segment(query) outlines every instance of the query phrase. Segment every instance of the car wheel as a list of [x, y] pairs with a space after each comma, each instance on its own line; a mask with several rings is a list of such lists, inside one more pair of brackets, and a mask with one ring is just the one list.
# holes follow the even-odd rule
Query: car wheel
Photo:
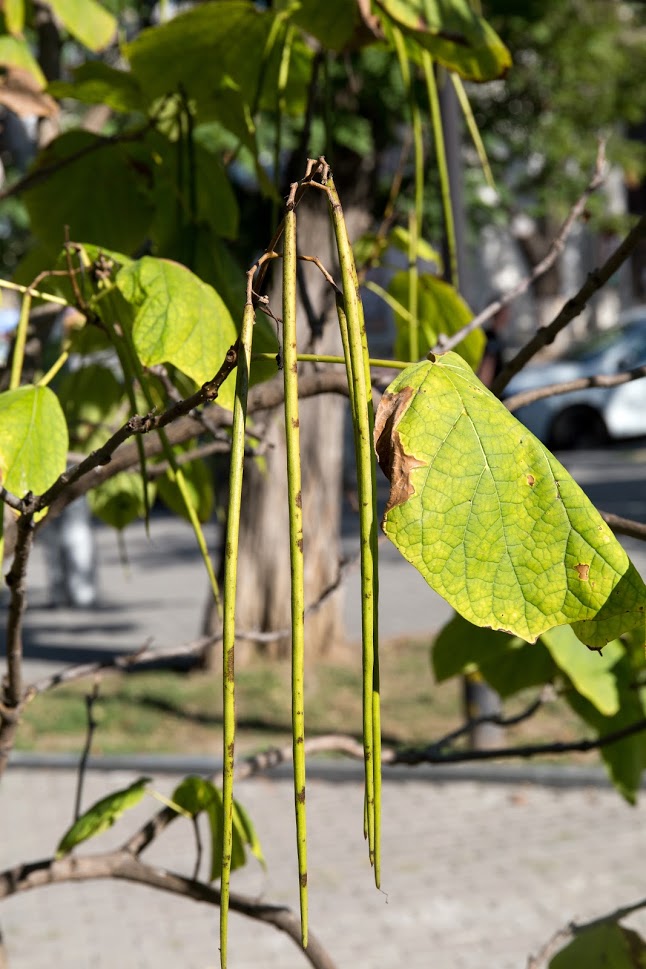
[[594, 448], [603, 447], [609, 443], [609, 435], [604, 420], [598, 412], [588, 407], [579, 406], [570, 408], [559, 414], [554, 420], [551, 427], [549, 439], [552, 449], [568, 450]]

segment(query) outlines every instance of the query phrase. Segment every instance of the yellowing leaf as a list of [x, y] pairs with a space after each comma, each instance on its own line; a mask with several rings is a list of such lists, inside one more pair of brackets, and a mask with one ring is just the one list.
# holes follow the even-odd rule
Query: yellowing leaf
[[39, 494], [47, 490], [65, 469], [68, 446], [68, 435], [66, 422], [57, 397], [49, 387], [24, 386], [20, 388], [0, 394], [0, 484], [18, 496], [22, 496], [29, 491]]
[[[134, 309], [133, 338], [136, 350], [143, 364], [149, 366], [164, 363], [172, 364], [200, 385], [213, 377], [222, 363], [229, 347], [235, 342], [237, 335], [235, 325], [223, 301], [215, 291], [182, 265], [166, 260], [145, 257], [119, 271], [116, 280], [119, 290]], [[220, 391], [218, 402], [221, 406], [233, 407], [234, 383], [228, 380]]]
[[620, 702], [617, 680], [611, 669], [625, 656], [625, 650], [619, 641], [608, 642], [601, 654], [587, 650], [582, 650], [580, 642], [569, 626], [561, 626], [544, 632], [541, 638], [558, 666], [569, 678], [578, 692], [587, 699], [605, 716], [612, 716], [619, 711]]
[[[420, 351], [426, 353], [436, 346], [441, 335], [451, 336], [472, 320], [473, 314], [466, 302], [452, 285], [431, 274], [420, 274], [418, 284], [418, 323], [420, 331]], [[480, 364], [487, 339], [481, 329], [475, 329], [457, 345], [456, 350], [476, 371]], [[403, 315], [395, 312], [396, 334], [394, 353], [396, 358], [402, 360], [411, 360], [409, 330], [410, 324]], [[409, 311], [409, 275], [406, 270], [396, 274], [389, 283], [388, 291], [405, 310]]]
[[533, 643], [542, 632], [558, 625], [576, 623], [575, 632], [586, 644], [599, 648], [625, 630], [639, 628], [643, 636], [646, 587], [618, 541], [577, 484], [548, 450], [529, 433], [477, 379], [470, 368], [457, 354], [448, 353], [409, 367], [392, 383], [381, 402], [376, 416], [375, 439], [380, 464], [392, 483], [383, 523], [384, 531], [439, 594], [475, 625], [505, 630]]
[[113, 39], [116, 33], [117, 22], [113, 15], [95, 0], [49, 0], [49, 5], [68, 31], [83, 44], [92, 51], [98, 51], [106, 47]]

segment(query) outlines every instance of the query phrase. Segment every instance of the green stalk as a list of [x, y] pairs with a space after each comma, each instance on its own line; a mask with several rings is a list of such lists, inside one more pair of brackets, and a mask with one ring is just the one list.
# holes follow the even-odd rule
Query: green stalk
[[272, 203], [272, 226], [278, 222], [278, 209], [280, 202], [280, 164], [282, 149], [282, 121], [286, 113], [286, 101], [285, 94], [287, 86], [294, 35], [294, 25], [288, 24], [285, 29], [285, 34], [279, 68], [277, 88], [277, 98], [275, 124], [276, 128], [274, 150], [274, 186], [276, 190], [276, 196]]
[[[302, 353], [297, 355], [297, 362], [309, 362], [335, 364], [346, 364], [346, 358], [333, 355]], [[370, 358], [369, 363], [370, 367], [389, 369], [405, 369], [411, 365], [411, 361], [399, 361], [382, 358]], [[276, 353], [256, 353], [252, 354], [252, 362], [258, 360], [266, 360], [275, 362], [276, 358]]]
[[223, 665], [223, 845], [222, 856], [220, 916], [220, 961], [222, 969], [226, 969], [227, 961], [228, 917], [230, 890], [231, 859], [233, 839], [233, 792], [235, 725], [235, 698], [234, 663], [236, 600], [238, 553], [248, 391], [252, 337], [255, 315], [250, 293], [245, 306], [238, 346], [238, 358], [233, 416], [227, 528], [224, 562]]
[[5, 289], [25, 294], [29, 293], [32, 298], [36, 298], [65, 307], [69, 305], [68, 301], [62, 297], [42, 292], [31, 287], [18, 284], [4, 279], [0, 279], [0, 289]]
[[495, 182], [488, 159], [485, 147], [482, 139], [466, 92], [462, 80], [458, 74], [453, 71], [449, 74], [455, 90], [470, 134], [480, 162], [486, 182], [492, 189], [496, 190]]
[[330, 177], [326, 186], [339, 258], [342, 281], [345, 317], [347, 321], [348, 380], [352, 385], [353, 410], [360, 514], [361, 585], [362, 593], [363, 709], [363, 732], [367, 829], [370, 862], [375, 865], [375, 878], [378, 885], [380, 879], [379, 862], [380, 854], [374, 831], [379, 831], [380, 800], [375, 797], [374, 759], [375, 744], [380, 744], [380, 738], [374, 735], [374, 710], [373, 706], [375, 637], [377, 617], [377, 560], [375, 555], [377, 514], [374, 498], [376, 487], [375, 459], [371, 428], [372, 403], [364, 322], [358, 291], [357, 273], [340, 202], [333, 181]]
[[445, 221], [451, 281], [455, 288], [459, 290], [459, 270], [457, 258], [457, 247], [454, 222], [451, 202], [449, 177], [437, 86], [433, 66], [432, 56], [426, 51], [422, 51], [422, 61], [426, 82], [434, 136], [437, 162], [440, 179], [442, 201]]
[[32, 299], [32, 293], [28, 289], [24, 294], [14, 343], [14, 347], [11, 370], [9, 389], [12, 390], [19, 388], [23, 367], [27, 333]]
[[283, 333], [285, 412], [290, 544], [291, 580], [292, 678], [292, 726], [294, 783], [302, 943], [306, 949], [308, 938], [308, 917], [305, 779], [306, 769], [304, 747], [304, 583], [302, 503], [296, 329], [296, 214], [292, 207], [286, 214], [284, 224], [283, 269]]
[[42, 387], [46, 386], [50, 383], [65, 364], [69, 357], [69, 351], [63, 351], [49, 370], [37, 381], [37, 386]]
[[417, 268], [418, 239], [422, 232], [423, 210], [424, 164], [422, 121], [421, 113], [414, 94], [410, 65], [403, 36], [399, 28], [393, 28], [393, 37], [403, 82], [409, 103], [413, 136], [414, 153], [415, 193], [414, 211], [409, 214], [409, 239], [408, 254], [409, 276], [409, 343], [411, 360], [416, 361], [419, 356], [419, 325], [418, 316], [419, 294], [419, 276]]

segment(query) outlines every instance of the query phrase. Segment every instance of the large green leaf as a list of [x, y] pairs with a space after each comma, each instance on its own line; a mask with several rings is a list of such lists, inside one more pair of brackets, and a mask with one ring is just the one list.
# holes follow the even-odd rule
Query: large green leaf
[[[229, 312], [218, 294], [182, 265], [166, 260], [145, 257], [119, 270], [116, 279], [117, 287], [134, 309], [133, 341], [142, 363], [147, 366], [163, 363], [170, 363], [200, 384], [212, 378], [220, 367], [228, 349], [236, 340], [236, 329]], [[230, 379], [221, 388], [218, 403], [222, 406], [233, 407], [234, 383]]]
[[[451, 336], [472, 320], [473, 314], [469, 307], [452, 285], [431, 274], [420, 274], [418, 281], [418, 323], [420, 330], [420, 349], [424, 354], [437, 345], [440, 334]], [[476, 329], [457, 345], [456, 350], [476, 371], [481, 361], [486, 341], [482, 330]], [[396, 359], [411, 360], [410, 343], [410, 323], [404, 316], [395, 312], [396, 335], [394, 352]], [[409, 272], [403, 271], [393, 277], [387, 290], [408, 312], [409, 308]]]
[[630, 628], [644, 633], [645, 585], [620, 544], [577, 484], [547, 449], [523, 427], [481, 383], [459, 355], [448, 353], [406, 368], [391, 385], [380, 403], [376, 419], [375, 441], [381, 466], [391, 482], [391, 491], [382, 526], [386, 534], [440, 595], [473, 624], [505, 630], [531, 642], [553, 626], [587, 620], [584, 629], [578, 624], [574, 630], [589, 646], [600, 647]]
[[48, 0], [50, 7], [68, 31], [83, 44], [92, 51], [98, 51], [106, 47], [115, 37], [117, 25], [115, 17], [95, 0]]
[[378, 6], [413, 40], [428, 51], [443, 65], [466, 79], [480, 82], [494, 79], [505, 75], [511, 65], [511, 57], [508, 50], [486, 20], [475, 12], [468, 0], [376, 0]]
[[261, 55], [265, 47], [273, 21], [273, 15], [261, 12], [244, 0], [219, 0], [219, 2], [200, 5], [183, 13], [166, 23], [143, 31], [125, 50], [135, 76], [150, 100], [178, 90], [181, 85], [190, 97], [195, 98], [201, 114], [211, 100], [212, 93], [227, 75], [235, 81], [245, 102], [251, 103], [256, 96], [262, 65]]
[[612, 670], [616, 663], [625, 656], [625, 650], [620, 641], [609, 642], [601, 653], [581, 649], [581, 643], [569, 626], [560, 626], [544, 632], [540, 640], [545, 644], [558, 667], [566, 674], [578, 692], [587, 699], [605, 716], [612, 716], [619, 711], [620, 700], [616, 678]]
[[84, 103], [95, 104], [103, 104], [117, 112], [142, 111], [146, 106], [136, 78], [129, 72], [116, 69], [99, 60], [91, 60], [83, 63], [72, 71], [73, 82], [57, 81], [48, 84], [47, 92], [57, 98], [74, 98]]
[[54, 254], [59, 253], [64, 237], [64, 226], [69, 226], [71, 239], [80, 239], [112, 249], [130, 251], [138, 248], [146, 237], [153, 213], [149, 190], [154, 173], [154, 161], [143, 144], [113, 144], [108, 140], [80, 130], [66, 132], [54, 141], [40, 154], [34, 171], [60, 165], [43, 180], [22, 194], [30, 216], [32, 231], [42, 244]]
[[[504, 698], [532, 686], [539, 686], [550, 681], [556, 671], [555, 663], [541, 641], [531, 644], [504, 632], [476, 626], [457, 614], [441, 631], [432, 646], [431, 655], [434, 674], [438, 682], [477, 668], [485, 680]], [[579, 648], [582, 653], [586, 652], [579, 643]]]
[[125, 811], [137, 805], [145, 794], [146, 787], [150, 782], [150, 778], [142, 777], [128, 787], [113, 793], [100, 800], [80, 816], [76, 822], [70, 827], [61, 840], [56, 851], [56, 857], [60, 858], [67, 854], [79, 844], [98, 834], [112, 826]]
[[624, 927], [617, 922], [603, 922], [577, 933], [573, 939], [550, 960], [549, 969], [643, 969], [646, 965], [646, 943], [638, 933]]
[[21, 497], [29, 491], [39, 494], [48, 489], [65, 469], [68, 446], [68, 434], [64, 415], [56, 395], [47, 387], [25, 386], [0, 394], [0, 485]]

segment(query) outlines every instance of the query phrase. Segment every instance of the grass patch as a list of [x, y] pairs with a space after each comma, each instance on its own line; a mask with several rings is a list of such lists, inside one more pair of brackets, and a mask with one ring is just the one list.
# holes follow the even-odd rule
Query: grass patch
[[[222, 703], [219, 673], [150, 671], [138, 673], [109, 672], [102, 675], [94, 715], [98, 725], [93, 746], [94, 754], [163, 753], [218, 756], [222, 740]], [[435, 685], [429, 665], [429, 641], [393, 640], [381, 647], [382, 692], [382, 724], [385, 743], [423, 744], [431, 742], [462, 723], [458, 681]], [[256, 658], [245, 668], [238, 669], [236, 703], [239, 728], [238, 751], [239, 755], [273, 745], [287, 743], [290, 738], [290, 662]], [[359, 648], [309, 664], [306, 674], [306, 731], [310, 736], [335, 731], [361, 735], [361, 681]], [[87, 719], [85, 697], [93, 685], [88, 680], [55, 689], [35, 698], [28, 706], [17, 737], [17, 749], [47, 752], [80, 752], [85, 740]], [[509, 744], [571, 739], [581, 735], [581, 723], [560, 704], [548, 705], [541, 715], [507, 732]], [[514, 703], [516, 710], [522, 706], [523, 697]]]

